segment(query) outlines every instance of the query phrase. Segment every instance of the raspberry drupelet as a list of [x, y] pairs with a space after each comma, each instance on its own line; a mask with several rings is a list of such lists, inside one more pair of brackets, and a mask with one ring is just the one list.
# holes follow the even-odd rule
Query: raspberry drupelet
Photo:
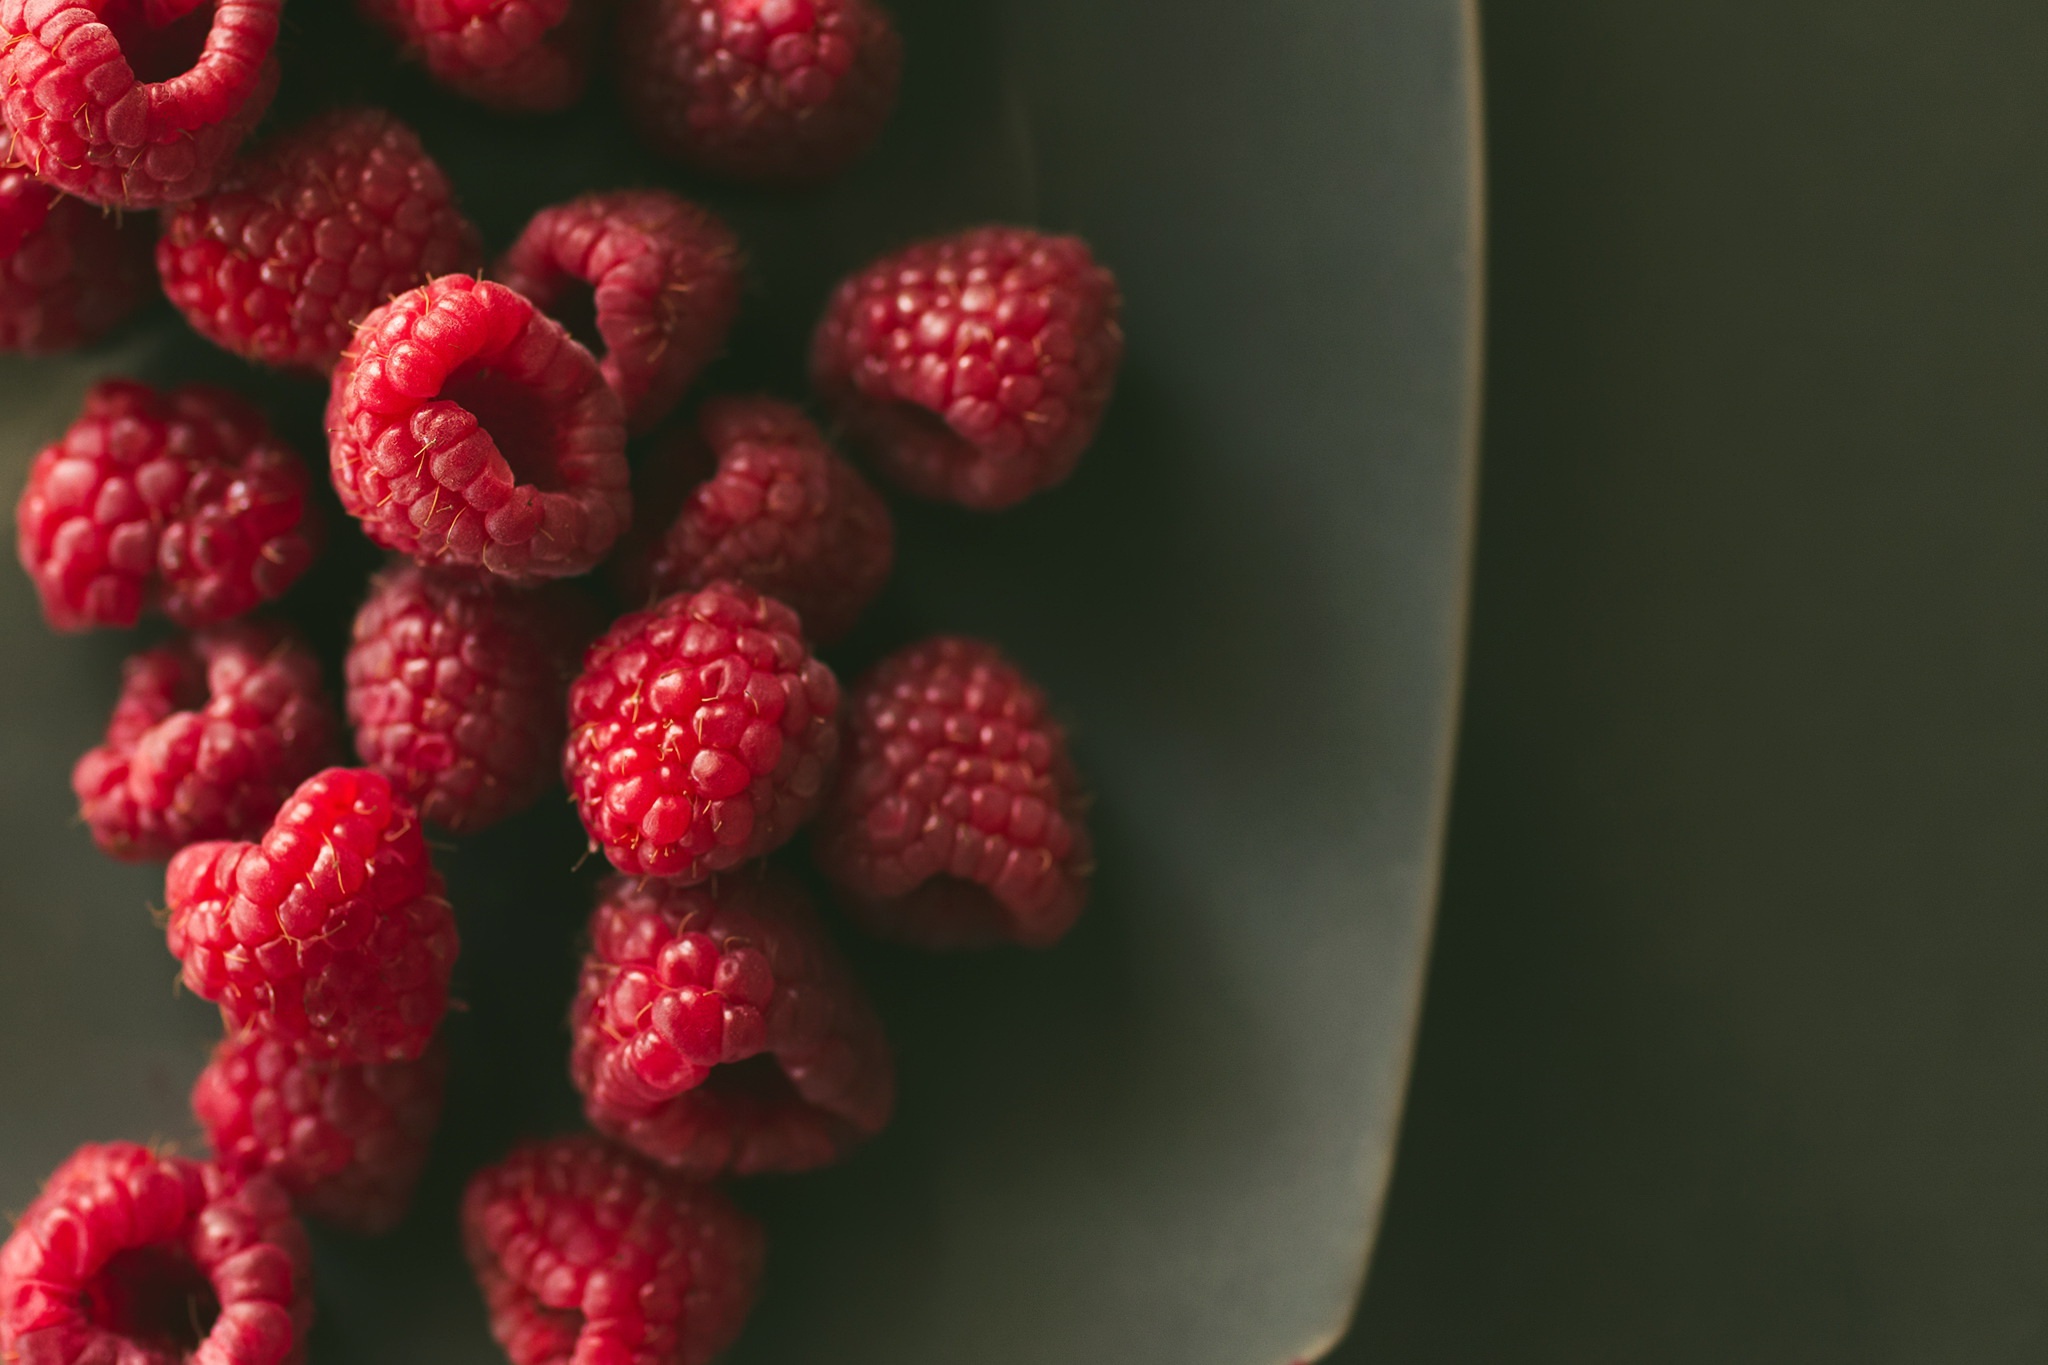
[[586, 86], [595, 19], [610, 0], [358, 0], [358, 10], [419, 59], [436, 83], [502, 113], [542, 113], [564, 110], [578, 101]]
[[746, 870], [691, 888], [656, 879], [614, 877], [601, 889], [572, 1018], [571, 1072], [593, 1126], [664, 1165], [698, 1176], [799, 1171], [827, 1165], [884, 1127], [894, 1106], [894, 1065], [879, 1021], [794, 880], [774, 872]]
[[247, 360], [326, 375], [352, 339], [354, 324], [391, 297], [432, 277], [478, 268], [482, 258], [481, 238], [458, 208], [447, 179], [408, 127], [381, 109], [332, 111], [258, 146], [228, 172], [218, 188], [165, 214], [155, 262], [166, 293], [198, 333]]
[[865, 926], [886, 937], [929, 948], [977, 948], [1007, 941], [1033, 947], [1050, 946], [1068, 931], [1084, 907], [1092, 866], [1081, 785], [1068, 757], [1064, 731], [1049, 715], [1044, 694], [991, 644], [958, 637], [937, 637], [882, 660], [851, 692], [846, 763], [812, 843], [818, 864]]
[[266, 1177], [245, 1178], [214, 1164], [191, 1161], [126, 1142], [82, 1145], [53, 1173], [0, 1250], [0, 1359], [25, 1365], [298, 1365], [312, 1316], [310, 1248], [283, 1189]]
[[280, 80], [274, 49], [283, 0], [0, 0], [0, 112], [15, 134], [14, 159], [46, 183], [94, 204], [123, 209], [151, 208], [192, 198], [210, 188], [269, 104]]
[[523, 296], [502, 285], [457, 274], [409, 291], [369, 314], [333, 374], [327, 417], [332, 479], [345, 509], [361, 520], [371, 540], [427, 563], [480, 568], [521, 583], [586, 573], [602, 559], [631, 519], [623, 411], [589, 352]]
[[621, 80], [628, 111], [643, 137], [662, 154], [712, 174], [767, 184], [806, 184], [830, 178], [855, 160], [877, 138], [895, 104], [903, 60], [901, 42], [886, 12], [870, 0], [627, 0], [620, 27]]
[[193, 1088], [191, 1105], [223, 1168], [246, 1176], [267, 1175], [287, 1191], [302, 1214], [359, 1234], [376, 1235], [394, 1228], [404, 1218], [439, 1122], [446, 1079], [446, 1051], [437, 1043], [416, 1061], [367, 1064], [340, 1063], [306, 1056], [281, 1039], [250, 1033], [222, 1040]]
[[131, 656], [124, 664], [123, 687], [103, 743], [80, 758], [71, 775], [82, 818], [99, 846], [113, 857], [136, 860], [167, 858], [185, 845], [200, 840], [254, 837], [264, 831], [280, 804], [300, 782], [339, 757], [339, 721], [322, 685], [318, 660], [296, 635], [271, 623], [242, 622], [222, 626]]
[[793, 610], [742, 585], [722, 581], [623, 617], [593, 645], [569, 694], [570, 737], [565, 749], [564, 776], [590, 838], [620, 871], [696, 882], [762, 855], [785, 843], [820, 805], [837, 755], [839, 687], [832, 671], [810, 654]]
[[766, 1249], [761, 1228], [714, 1187], [661, 1170], [597, 1138], [577, 1136], [527, 1144], [471, 1179], [461, 1209], [465, 1247], [484, 1298], [493, 1333], [514, 1365], [706, 1365], [737, 1338], [754, 1303]]
[[188, 846], [171, 859], [166, 876], [169, 948], [183, 963], [182, 980], [196, 995], [219, 1003], [228, 1032], [259, 1031], [314, 1055], [356, 1062], [409, 1061], [424, 1052], [447, 1007], [449, 974], [458, 949], [456, 926], [413, 810], [379, 773], [334, 767], [314, 776], [293, 792], [259, 843], [208, 842]]
[[556, 778], [566, 730], [564, 699], [587, 634], [581, 603], [564, 587], [522, 590], [480, 576], [437, 572], [406, 564], [379, 575], [357, 617], [346, 663], [347, 705], [358, 753], [368, 766], [384, 774], [428, 822], [461, 834], [480, 830], [531, 805]]
[[37, 587], [47, 621], [60, 631], [133, 625], [146, 607], [158, 607], [180, 625], [198, 627], [225, 621], [282, 595], [314, 559], [308, 473], [300, 459], [272, 435], [260, 411], [223, 390], [194, 385], [161, 394], [133, 380], [114, 379], [95, 385], [66, 434], [35, 457], [17, 512], [18, 556]]
[[1078, 238], [1046, 236], [1024, 228], [988, 227], [917, 244], [874, 263], [839, 285], [813, 338], [811, 364], [814, 385], [859, 447], [908, 492], [983, 510], [1006, 508], [1067, 478], [1095, 434], [1112, 394], [1124, 347], [1117, 284]]
[[137, 309], [148, 286], [147, 225], [139, 219], [125, 220], [52, 189], [15, 162], [12, 133], [0, 126], [0, 350], [37, 356], [84, 345], [106, 334]]
[[[494, 271], [499, 279], [588, 339], [602, 342], [601, 371], [623, 404], [630, 431], [644, 432], [669, 414], [700, 370], [721, 351], [740, 304], [740, 255], [737, 239], [722, 222], [696, 206], [663, 191], [640, 190], [595, 194], [542, 210], [529, 223]], [[592, 338], [576, 325], [587, 319]]]

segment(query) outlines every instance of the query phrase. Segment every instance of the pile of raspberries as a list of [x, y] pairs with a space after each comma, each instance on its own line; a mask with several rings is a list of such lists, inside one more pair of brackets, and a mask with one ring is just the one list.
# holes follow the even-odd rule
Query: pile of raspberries
[[[895, 545], [889, 505], [862, 469], [917, 497], [1000, 510], [1063, 482], [1098, 431], [1123, 353], [1117, 285], [1078, 239], [995, 225], [906, 246], [843, 281], [809, 338], [810, 398], [690, 394], [741, 309], [742, 245], [717, 217], [663, 189], [612, 185], [543, 209], [494, 257], [416, 132], [381, 109], [338, 109], [250, 141], [289, 68], [275, 54], [285, 0], [0, 0], [0, 349], [40, 355], [93, 343], [160, 291], [201, 338], [254, 364], [325, 379], [328, 475], [355, 528], [319, 524], [313, 474], [253, 404], [222, 388], [102, 381], [69, 428], [35, 457], [17, 507], [18, 554], [56, 631], [130, 626], [159, 613], [175, 628], [129, 659], [105, 738], [72, 773], [84, 829], [111, 858], [166, 861], [164, 930], [187, 989], [219, 1005], [226, 1033], [191, 1093], [210, 1159], [122, 1142], [83, 1146], [54, 1173], [0, 1250], [0, 1359], [25, 1365], [286, 1365], [303, 1359], [311, 1309], [305, 1215], [371, 1235], [401, 1223], [437, 1127], [449, 1058], [439, 1039], [459, 937], [426, 828], [462, 837], [519, 815], [560, 780], [612, 874], [599, 888], [569, 1022], [571, 1071], [592, 1132], [529, 1141], [470, 1180], [460, 1225], [496, 1337], [515, 1365], [701, 1365], [736, 1338], [754, 1300], [765, 1239], [715, 1181], [833, 1164], [888, 1124], [896, 1079], [883, 1027], [797, 876], [771, 858], [799, 833], [837, 908], [871, 933], [929, 949], [1055, 944], [1083, 911], [1092, 869], [1083, 789], [1046, 695], [992, 643], [956, 635], [909, 642], [845, 689], [825, 659], [887, 583]], [[363, 16], [448, 90], [509, 114], [546, 115], [608, 78], [642, 139], [695, 173], [784, 188], [844, 171], [883, 132], [904, 60], [892, 21], [872, 0], [357, 0]], [[317, 557], [356, 532], [387, 551], [345, 642], [306, 638], [275, 610]], [[337, 706], [327, 670], [346, 646]]]

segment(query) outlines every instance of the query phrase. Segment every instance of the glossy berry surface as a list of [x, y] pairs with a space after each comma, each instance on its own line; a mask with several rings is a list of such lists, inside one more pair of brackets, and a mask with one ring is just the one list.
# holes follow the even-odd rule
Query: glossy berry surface
[[508, 113], [556, 112], [575, 103], [585, 89], [594, 23], [610, 0], [358, 0], [358, 10], [398, 41], [406, 54], [419, 60], [437, 83], [491, 108]]
[[124, 219], [59, 192], [35, 178], [14, 158], [12, 133], [0, 127], [0, 351], [32, 355], [60, 352], [99, 339], [136, 310], [150, 285], [147, 261], [148, 224], [140, 219]]

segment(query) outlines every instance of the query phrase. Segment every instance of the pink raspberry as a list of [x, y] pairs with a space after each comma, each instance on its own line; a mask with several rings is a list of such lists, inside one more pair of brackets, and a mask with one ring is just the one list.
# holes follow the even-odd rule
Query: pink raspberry
[[701, 369], [720, 352], [739, 308], [739, 242], [725, 225], [704, 210], [665, 192], [642, 190], [590, 195], [537, 213], [496, 268], [499, 278], [582, 336], [595, 335], [605, 348], [600, 370], [624, 406], [630, 430], [649, 430], [672, 410]]
[[40, 355], [77, 347], [98, 339], [131, 314], [142, 300], [148, 284], [146, 223], [124, 220], [48, 187], [15, 162], [12, 133], [0, 126], [0, 351]]
[[339, 756], [339, 724], [322, 686], [319, 662], [296, 636], [275, 624], [247, 622], [222, 626], [131, 656], [124, 665], [123, 688], [103, 744], [81, 757], [71, 776], [83, 819], [99, 846], [114, 857], [137, 860], [167, 858], [189, 842], [259, 835], [293, 787]]
[[126, 1142], [82, 1145], [53, 1173], [0, 1250], [0, 1359], [20, 1365], [299, 1365], [312, 1316], [310, 1249], [283, 1190], [266, 1177], [249, 1178]]
[[1049, 237], [1026, 229], [989, 227], [912, 246], [869, 266], [839, 285], [812, 340], [813, 383], [859, 445], [908, 492], [984, 510], [1004, 508], [1066, 479], [1095, 435], [1111, 396], [1123, 351], [1118, 286], [1077, 237]]
[[380, 774], [333, 767], [306, 781], [286, 802], [259, 843], [194, 843], [173, 856], [166, 873], [169, 948], [183, 963], [182, 980], [196, 995], [219, 1003], [230, 1034], [253, 1029], [311, 1054], [357, 1062], [408, 1061], [423, 1053], [446, 1008], [449, 976], [458, 948], [455, 922], [413, 811]]
[[192, 1091], [191, 1105], [223, 1167], [246, 1176], [266, 1174], [285, 1189], [303, 1214], [367, 1236], [388, 1231], [402, 1222], [440, 1119], [446, 1071], [445, 1051], [436, 1043], [417, 1061], [352, 1065], [304, 1056], [285, 1041], [255, 1033], [222, 1040]]
[[958, 637], [936, 637], [900, 651], [878, 664], [851, 693], [848, 761], [824, 813], [813, 848], [819, 865], [866, 927], [885, 936], [928, 948], [970, 948], [1010, 941], [1033, 947], [1049, 946], [1067, 933], [1084, 906], [1092, 868], [1084, 796], [1060, 726], [1049, 716], [1045, 696], [990, 644]]
[[563, 589], [521, 590], [493, 580], [403, 566], [380, 575], [354, 623], [354, 642], [347, 657], [347, 706], [359, 753], [432, 823], [462, 834], [482, 829], [531, 805], [555, 778], [566, 733], [565, 694], [587, 636], [578, 602]]
[[827, 1165], [885, 1126], [894, 1103], [894, 1066], [879, 1021], [793, 880], [772, 872], [745, 872], [697, 887], [619, 876], [606, 883], [591, 923], [591, 943], [572, 1015], [572, 1074], [592, 1126], [663, 1164], [697, 1176], [796, 1171]]
[[706, 1365], [736, 1339], [754, 1303], [766, 1248], [761, 1229], [713, 1186], [689, 1181], [588, 1135], [527, 1144], [471, 1179], [461, 1205], [464, 1242], [486, 1303], [493, 1333], [514, 1365]]
[[483, 257], [478, 233], [458, 209], [446, 178], [411, 130], [387, 112], [361, 109], [334, 111], [264, 143], [233, 166], [217, 189], [166, 213], [155, 258], [165, 291], [196, 331], [229, 351], [261, 363], [328, 374], [353, 337], [354, 325], [378, 305], [427, 278], [475, 268]]
[[695, 882], [764, 854], [787, 841], [817, 809], [837, 754], [838, 686], [830, 669], [809, 654], [794, 611], [742, 585], [720, 582], [691, 594], [678, 594], [619, 620], [591, 649], [569, 695], [570, 738], [565, 750], [564, 775], [591, 839], [621, 871]]
[[421, 61], [436, 83], [501, 112], [554, 112], [573, 106], [585, 89], [596, 12], [605, 6], [598, 0], [358, 0], [358, 9]]
[[60, 439], [36, 455], [17, 511], [18, 553], [39, 591], [46, 619], [60, 631], [135, 624], [145, 606], [159, 607], [181, 626], [197, 627], [224, 621], [282, 595], [314, 559], [307, 470], [298, 457], [273, 437], [260, 411], [229, 392], [196, 385], [160, 394], [139, 382], [116, 379], [97, 384], [87, 395], [81, 415]]
[[631, 519], [623, 411], [589, 352], [523, 296], [502, 285], [451, 274], [399, 296], [369, 315], [333, 375], [327, 418], [333, 481], [345, 509], [361, 520], [370, 539], [425, 563], [477, 567], [521, 583], [586, 573], [601, 560]]
[[868, 0], [627, 0], [620, 27], [621, 79], [629, 113], [643, 136], [660, 152], [706, 172], [749, 181], [797, 185], [826, 179], [844, 169], [876, 139], [894, 106], [902, 68], [902, 45], [886, 13]]
[[273, 54], [283, 0], [0, 0], [0, 111], [15, 134], [14, 157], [40, 179], [80, 199], [114, 208], [141, 209], [183, 201], [209, 189], [268, 105], [278, 85], [278, 66]]

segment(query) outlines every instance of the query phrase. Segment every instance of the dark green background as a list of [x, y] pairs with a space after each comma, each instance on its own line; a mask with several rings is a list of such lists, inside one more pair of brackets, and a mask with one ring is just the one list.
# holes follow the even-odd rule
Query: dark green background
[[1485, 7], [1492, 245], [1484, 490], [1466, 719], [1437, 955], [1385, 1233], [1346, 1361], [2039, 1361], [2048, 1358], [2048, 8], [2038, 0], [1798, 1], [1508, 0]]

